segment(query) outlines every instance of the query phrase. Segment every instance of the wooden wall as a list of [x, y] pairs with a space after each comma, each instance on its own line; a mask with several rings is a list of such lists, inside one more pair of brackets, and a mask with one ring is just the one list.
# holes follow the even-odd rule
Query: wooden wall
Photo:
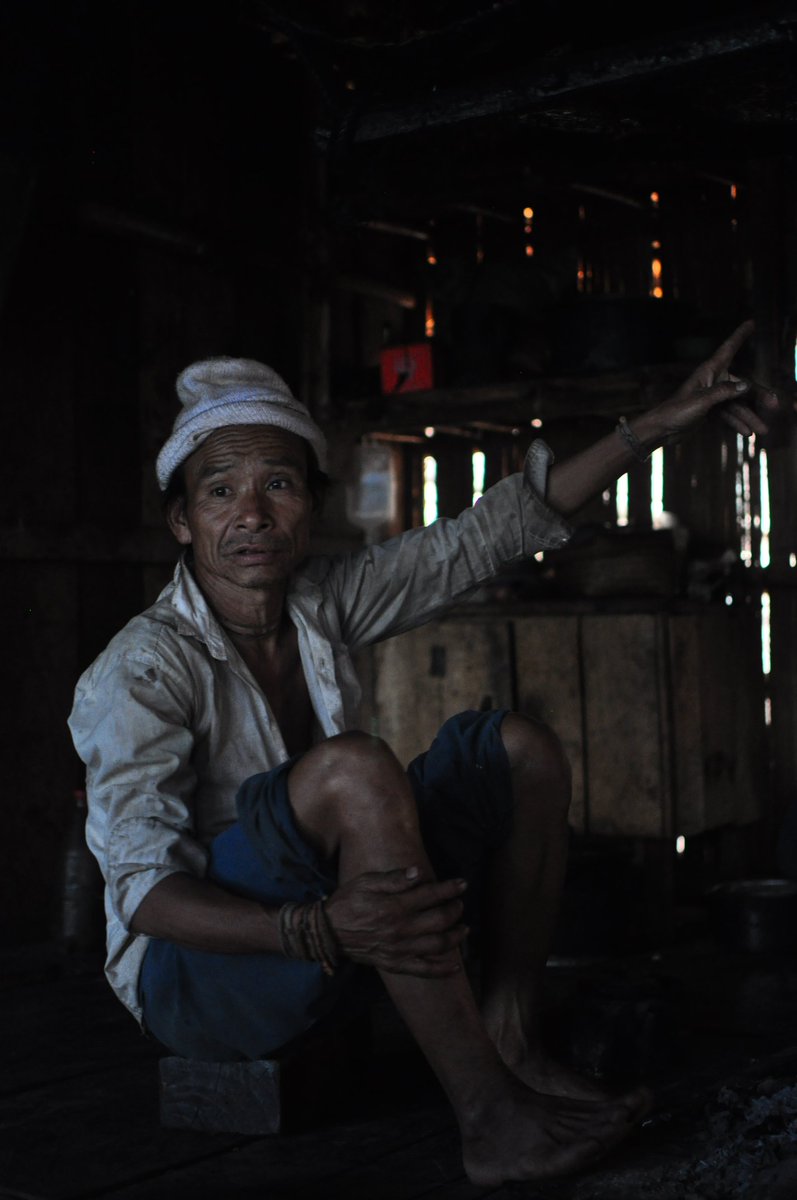
[[15, 234], [1, 248], [0, 372], [6, 482], [0, 501], [0, 603], [4, 629], [2, 753], [0, 943], [25, 942], [48, 937], [57, 904], [62, 841], [82, 772], [65, 727], [76, 677], [122, 625], [154, 598], [170, 575], [176, 554], [160, 514], [152, 463], [178, 408], [172, 384], [179, 370], [198, 356], [228, 353], [261, 357], [299, 385], [303, 187], [309, 166], [304, 94], [295, 70], [277, 55], [264, 75], [269, 50], [249, 29], [205, 28], [211, 17], [144, 10], [130, 28], [119, 27], [114, 12], [86, 6], [87, 20], [66, 5], [42, 28], [35, 7], [18, 21], [19, 54], [40, 60], [41, 70], [19, 74], [13, 131], [2, 145], [3, 212], [10, 213], [24, 170], [36, 180], [27, 209], [17, 204]]

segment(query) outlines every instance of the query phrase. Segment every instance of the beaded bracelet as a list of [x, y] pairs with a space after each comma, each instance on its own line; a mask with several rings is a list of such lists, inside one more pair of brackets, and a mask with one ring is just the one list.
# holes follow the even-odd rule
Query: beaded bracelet
[[333, 975], [339, 963], [339, 946], [325, 909], [323, 900], [304, 904], [289, 901], [280, 908], [278, 916], [279, 937], [282, 950], [286, 957], [320, 963], [326, 975]]
[[641, 462], [646, 462], [650, 457], [650, 452], [646, 452], [642, 444], [632, 430], [625, 417], [621, 416], [616, 427], [616, 432], [625, 442], [636, 458]]

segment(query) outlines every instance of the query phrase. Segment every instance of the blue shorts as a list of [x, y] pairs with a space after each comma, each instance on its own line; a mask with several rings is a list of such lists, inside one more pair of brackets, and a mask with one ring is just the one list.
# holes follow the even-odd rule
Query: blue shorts
[[[140, 992], [146, 1029], [180, 1056], [208, 1061], [247, 1060], [274, 1056], [312, 1030], [339, 1022], [357, 1010], [373, 987], [374, 973], [346, 962], [329, 978], [318, 964], [292, 960], [278, 954], [221, 954], [195, 950], [156, 938], [149, 942], [141, 973]], [[468, 711], [449, 718], [428, 751], [412, 761], [407, 770], [418, 808], [421, 834], [438, 878], [463, 877], [469, 880], [467, 923], [477, 925], [480, 884], [486, 853], [502, 845], [512, 829], [512, 797], [509, 764], [499, 731], [506, 709], [487, 713]], [[237, 795], [238, 821], [215, 839], [210, 848], [209, 878], [228, 890], [270, 905], [317, 900], [337, 887], [336, 863], [323, 859], [299, 834], [288, 797], [288, 775], [295, 758], [266, 773], [246, 779]]]

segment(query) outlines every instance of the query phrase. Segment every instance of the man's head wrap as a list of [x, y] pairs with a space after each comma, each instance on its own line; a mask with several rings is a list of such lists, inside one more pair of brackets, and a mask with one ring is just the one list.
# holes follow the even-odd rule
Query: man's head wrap
[[182, 371], [177, 380], [176, 387], [181, 406], [171, 434], [158, 455], [156, 470], [159, 486], [164, 492], [173, 473], [202, 443], [215, 430], [234, 425], [268, 425], [298, 435], [312, 446], [320, 470], [326, 468], [326, 439], [305, 406], [293, 396], [285, 381], [269, 367], [253, 360], [219, 357], [196, 362]]

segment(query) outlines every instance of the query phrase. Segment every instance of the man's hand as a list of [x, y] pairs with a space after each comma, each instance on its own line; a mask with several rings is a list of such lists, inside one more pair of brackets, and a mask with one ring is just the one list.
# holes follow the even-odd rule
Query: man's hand
[[373, 872], [360, 875], [337, 889], [325, 903], [327, 917], [345, 955], [353, 961], [390, 973], [437, 977], [453, 974], [460, 969], [458, 948], [467, 935], [467, 929], [460, 922], [462, 910], [461, 896], [466, 886], [465, 881], [423, 882], [417, 866], [384, 872]]
[[[629, 423], [632, 435], [645, 451], [676, 441], [714, 412], [741, 435], [765, 434], [778, 409], [778, 398], [771, 390], [738, 378], [729, 371], [734, 357], [752, 331], [754, 322], [748, 321], [737, 328], [706, 362], [700, 365], [671, 397], [640, 415], [634, 415]], [[614, 432], [586, 449], [552, 466], [548, 478], [547, 501], [551, 507], [564, 515], [576, 512], [591, 497], [605, 488], [629, 468], [632, 453], [625, 440]]]
[[[732, 374], [730, 370], [733, 359], [754, 328], [753, 320], [748, 320], [738, 327], [706, 362], [702, 363], [671, 397], [650, 411], [646, 418], [658, 423], [660, 433], [656, 440], [666, 443], [676, 440], [713, 411], [741, 435], [766, 434], [779, 402], [774, 392]], [[640, 429], [639, 437], [645, 437]]]

